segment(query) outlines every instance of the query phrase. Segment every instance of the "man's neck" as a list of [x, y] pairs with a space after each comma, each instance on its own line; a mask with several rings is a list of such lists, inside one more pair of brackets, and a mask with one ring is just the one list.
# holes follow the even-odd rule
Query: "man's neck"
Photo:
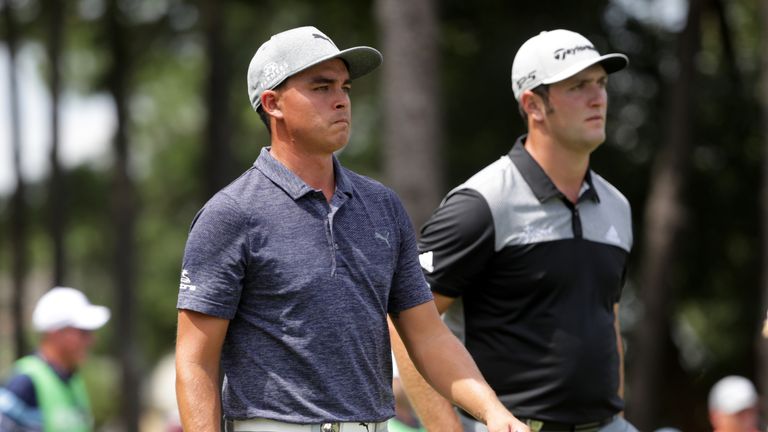
[[333, 165], [333, 154], [312, 154], [303, 152], [296, 146], [273, 141], [270, 153], [273, 157], [301, 179], [310, 187], [317, 190], [321, 190], [326, 198], [329, 203], [335, 191], [335, 177]]
[[74, 371], [75, 367], [67, 363], [57, 348], [51, 344], [42, 342], [38, 350], [39, 355], [49, 364], [60, 373], [70, 374]]
[[528, 134], [525, 144], [526, 149], [531, 156], [542, 168], [558, 189], [573, 203], [577, 202], [589, 164], [589, 153], [575, 151], [556, 142], [551, 135], [534, 132]]

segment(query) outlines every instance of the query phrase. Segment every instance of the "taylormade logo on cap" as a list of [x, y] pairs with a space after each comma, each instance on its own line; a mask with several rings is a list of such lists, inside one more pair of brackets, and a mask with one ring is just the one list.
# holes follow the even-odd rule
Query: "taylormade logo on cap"
[[585, 37], [577, 33], [567, 30], [558, 29], [550, 31], [544, 31], [528, 40], [521, 46], [516, 55], [513, 63], [511, 76], [513, 90], [516, 100], [520, 100], [522, 93], [543, 84], [552, 84], [566, 79], [599, 62], [609, 74], [620, 70], [627, 66], [628, 58], [622, 54], [609, 54], [601, 56], [592, 43]]
[[307, 26], [284, 31], [273, 36], [259, 48], [251, 60], [247, 74], [248, 94], [252, 107], [256, 110], [261, 105], [260, 96], [264, 91], [273, 89], [293, 75], [319, 63], [334, 58], [340, 58], [346, 62], [351, 80], [369, 73], [381, 64], [382, 56], [376, 49], [364, 46], [355, 47], [344, 50], [339, 50], [332, 40], [315, 27]]
[[590, 45], [582, 45], [569, 48], [566, 49], [562, 48], [555, 50], [554, 54], [554, 58], [558, 60], [565, 60], [567, 56], [572, 55], [579, 52], [589, 50], [596, 52], [598, 51], [592, 46]]

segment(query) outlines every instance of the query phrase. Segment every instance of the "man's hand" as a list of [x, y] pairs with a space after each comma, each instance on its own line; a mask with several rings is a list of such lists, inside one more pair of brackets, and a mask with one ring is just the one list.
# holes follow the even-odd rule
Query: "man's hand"
[[490, 432], [530, 432], [529, 427], [524, 423], [520, 421], [507, 410], [502, 407], [486, 415], [486, 425], [489, 431]]
[[513, 416], [498, 399], [493, 390], [484, 379], [472, 358], [461, 343], [448, 329], [438, 315], [438, 310], [432, 301], [400, 312], [397, 316], [392, 316], [392, 323], [397, 331], [413, 363], [426, 382], [445, 398], [451, 401], [471, 415], [487, 425], [489, 432], [530, 432], [528, 427]]

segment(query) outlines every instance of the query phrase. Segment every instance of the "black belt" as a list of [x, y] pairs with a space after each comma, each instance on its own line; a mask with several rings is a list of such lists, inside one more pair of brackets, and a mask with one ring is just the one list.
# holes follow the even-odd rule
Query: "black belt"
[[614, 420], [614, 416], [609, 418], [593, 422], [578, 424], [561, 423], [552, 421], [545, 421], [527, 418], [519, 418], [519, 420], [527, 424], [532, 432], [597, 432], [601, 427], [610, 423]]

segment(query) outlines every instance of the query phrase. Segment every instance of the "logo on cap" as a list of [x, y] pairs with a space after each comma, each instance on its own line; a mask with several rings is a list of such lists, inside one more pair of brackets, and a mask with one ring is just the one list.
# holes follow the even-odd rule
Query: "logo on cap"
[[567, 56], [576, 54], [582, 51], [590, 50], [597, 52], [597, 51], [593, 46], [589, 45], [581, 45], [570, 48], [560, 48], [554, 51], [554, 58], [557, 60], [564, 60]]
[[315, 33], [312, 34], [313, 37], [318, 39], [322, 39], [328, 42], [335, 47], [336, 47], [334, 43], [327, 37], [321, 34]]
[[281, 64], [274, 62], [270, 62], [263, 67], [260, 80], [262, 88], [268, 88], [272, 86], [284, 76], [287, 66], [285, 63]]
[[536, 79], [536, 71], [531, 71], [526, 75], [518, 79], [517, 78], [516, 84], [518, 87], [518, 89], [521, 89], [528, 81], [532, 81]]

